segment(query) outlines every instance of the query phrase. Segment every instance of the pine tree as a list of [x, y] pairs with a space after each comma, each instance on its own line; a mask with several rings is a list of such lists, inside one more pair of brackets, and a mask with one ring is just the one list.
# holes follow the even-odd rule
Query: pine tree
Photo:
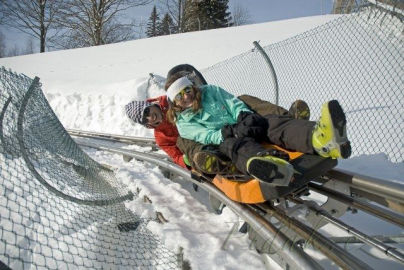
[[183, 32], [183, 27], [184, 23], [183, 21], [186, 3], [189, 0], [163, 0], [165, 1], [160, 0], [160, 3], [164, 2], [163, 6], [172, 19], [174, 27], [173, 28], [171, 33], [174, 33], [173, 30], [176, 33], [180, 33]]
[[183, 32], [187, 32], [194, 31], [202, 30], [200, 26], [201, 26], [201, 19], [202, 13], [200, 12], [202, 4], [200, 1], [187, 0], [185, 4], [185, 7], [183, 19]]
[[185, 32], [192, 31], [205, 30], [226, 27], [231, 26], [231, 18], [230, 13], [228, 10], [228, 0], [204, 0], [200, 1], [188, 0], [186, 3], [184, 23]]
[[173, 21], [171, 17], [168, 13], [166, 13], [158, 27], [158, 34], [161, 35], [165, 35], [174, 34], [175, 32], [175, 26]]
[[154, 6], [150, 16], [149, 19], [149, 21], [147, 25], [147, 32], [146, 30], [147, 37], [153, 37], [158, 36], [159, 33], [158, 32], [159, 16], [157, 12], [156, 6]]
[[232, 19], [228, 10], [228, 0], [211, 0], [207, 2], [211, 3], [207, 6], [208, 19], [209, 17], [207, 28], [208, 29], [222, 28], [231, 26], [231, 21]]

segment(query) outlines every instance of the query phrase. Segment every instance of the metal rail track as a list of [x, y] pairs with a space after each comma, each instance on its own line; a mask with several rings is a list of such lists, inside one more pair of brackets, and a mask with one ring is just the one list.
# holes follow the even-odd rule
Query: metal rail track
[[71, 129], [67, 129], [70, 135], [80, 137], [88, 138], [97, 139], [115, 142], [119, 142], [129, 144], [136, 144], [142, 146], [155, 146], [155, 139], [153, 138], [140, 137], [126, 136], [118, 135], [103, 133], [96, 132], [86, 131]]
[[[209, 182], [201, 182], [193, 178], [190, 172], [186, 171], [177, 165], [160, 159], [157, 159], [151, 155], [145, 153], [134, 151], [124, 150], [116, 148], [107, 147], [96, 144], [87, 142], [83, 143], [79, 143], [79, 145], [119, 154], [146, 161], [164, 168], [181, 177], [197, 185], [211, 194], [228, 206], [250, 225], [254, 230], [258, 231], [263, 238], [267, 239], [271, 239], [273, 247], [278, 250], [282, 257], [286, 259], [289, 263], [289, 267], [293, 269], [300, 269], [301, 266], [304, 269], [323, 269], [317, 262], [305, 253], [302, 249], [298, 247], [289, 239], [280, 232], [270, 223], [267, 220], [250, 209], [245, 205], [237, 203], [229, 199]], [[285, 244], [289, 244], [290, 248], [284, 248]]]
[[[207, 180], [200, 182], [193, 177], [190, 172], [186, 171], [169, 161], [156, 158], [156, 154], [124, 150], [87, 142], [80, 142], [81, 145], [120, 154], [125, 156], [143, 160], [160, 166], [185, 179], [192, 182], [208, 192], [233, 210], [243, 219], [266, 241], [278, 251], [277, 256], [282, 258], [280, 262], [284, 268], [298, 269], [322, 269], [322, 267], [299, 247], [293, 237], [284, 233], [282, 229], [269, 221], [268, 217], [274, 217], [282, 223], [282, 227], [286, 227], [305, 241], [314, 246], [343, 269], [372, 269], [372, 268], [313, 229], [297, 219], [291, 218], [280, 208], [270, 204], [250, 205], [245, 205], [233, 202]], [[338, 181], [349, 186], [352, 191], [351, 195], [361, 196], [366, 199], [382, 205], [378, 206], [321, 186], [314, 183], [307, 185], [310, 189], [348, 205], [362, 210], [396, 225], [404, 227], [404, 216], [400, 212], [404, 199], [404, 185], [394, 184], [381, 179], [371, 178], [368, 182], [366, 176], [355, 175], [345, 171], [333, 170], [320, 180], [320, 182], [333, 181]], [[334, 217], [329, 213], [320, 208], [307, 206], [318, 215], [347, 232], [360, 241], [378, 249], [388, 256], [404, 265], [404, 254], [395, 248], [348, 225]], [[142, 138], [73, 130], [68, 131], [73, 136], [105, 140], [131, 144], [152, 145], [155, 140]], [[288, 200], [296, 204], [306, 205], [305, 201], [288, 195]], [[390, 205], [394, 205], [392, 212]], [[272, 257], [279, 262], [279, 258]]]
[[[342, 229], [351, 234], [359, 240], [372, 246], [375, 247], [387, 255], [393, 257], [399, 261], [404, 262], [403, 258], [403, 254], [392, 247], [385, 244], [381, 241], [376, 238], [370, 236], [366, 234], [351, 226], [350, 226], [334, 217], [327, 212], [318, 207], [312, 205], [308, 205], [309, 209], [316, 212], [318, 216], [319, 215], [325, 218], [329, 222], [337, 226]], [[289, 196], [288, 200], [289, 199], [294, 202], [300, 204], [305, 204], [305, 201], [298, 198], [294, 198]]]
[[[404, 214], [404, 184], [384, 180], [338, 169], [333, 169], [324, 176], [321, 180], [324, 181], [334, 180], [348, 185], [351, 189], [352, 193], [389, 208], [400, 213]], [[149, 145], [155, 145], [155, 141], [154, 138], [148, 138], [127, 136], [78, 130], [68, 129], [68, 132], [73, 136], [112, 141], [130, 144]]]

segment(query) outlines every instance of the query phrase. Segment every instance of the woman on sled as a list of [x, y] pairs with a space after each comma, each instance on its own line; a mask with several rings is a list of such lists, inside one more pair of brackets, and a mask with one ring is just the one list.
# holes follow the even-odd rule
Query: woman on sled
[[250, 175], [260, 180], [281, 186], [288, 186], [294, 172], [293, 166], [284, 158], [284, 153], [273, 149], [269, 150], [262, 146], [261, 142], [268, 142], [289, 150], [335, 158], [348, 158], [351, 153], [351, 147], [346, 134], [346, 120], [345, 115], [338, 101], [334, 100], [325, 103], [322, 107], [320, 119], [316, 122], [294, 118], [288, 115], [278, 115], [270, 114], [263, 116], [253, 112], [240, 100], [220, 87], [212, 85], [204, 85], [197, 87], [185, 76], [172, 76], [166, 83], [165, 87], [170, 107], [167, 113], [167, 120], [175, 124], [181, 137], [204, 144], [219, 145], [219, 150], [230, 159], [242, 173]]
[[[125, 106], [125, 110], [128, 117], [135, 123], [154, 130], [154, 136], [157, 145], [170, 156], [175, 163], [184, 168], [192, 169], [191, 167], [202, 173], [209, 174], [225, 174], [237, 171], [228, 158], [223, 155], [218, 149], [218, 145], [203, 145], [197, 142], [179, 137], [176, 125], [168, 122], [166, 116], [169, 106], [166, 96], [161, 96], [141, 101], [132, 101]], [[308, 119], [310, 115], [310, 111], [307, 104], [301, 100], [296, 100], [291, 106], [289, 111], [283, 108], [271, 103], [249, 95], [243, 95], [238, 98], [243, 100], [249, 108], [262, 115], [268, 114], [289, 115], [295, 118]], [[193, 84], [202, 86], [207, 84], [201, 73], [192, 66], [188, 64], [182, 64], [174, 67], [168, 72], [167, 77], [169, 81], [172, 76], [186, 76]]]

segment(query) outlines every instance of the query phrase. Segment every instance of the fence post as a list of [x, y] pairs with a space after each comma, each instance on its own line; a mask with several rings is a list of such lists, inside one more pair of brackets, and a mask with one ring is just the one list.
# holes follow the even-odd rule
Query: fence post
[[269, 57], [262, 48], [257, 41], [254, 41], [253, 43], [257, 50], [261, 53], [268, 65], [270, 69], [272, 76], [272, 80], [275, 87], [275, 104], [278, 105], [279, 105], [279, 89], [278, 82], [275, 70]]

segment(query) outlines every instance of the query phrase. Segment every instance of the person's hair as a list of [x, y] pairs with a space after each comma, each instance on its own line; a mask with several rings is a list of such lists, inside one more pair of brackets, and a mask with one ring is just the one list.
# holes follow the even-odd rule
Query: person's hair
[[[174, 101], [167, 100], [169, 101], [169, 108], [167, 112], [167, 120], [171, 123], [175, 123], [177, 119], [176, 118], [176, 114], [182, 111], [183, 109], [174, 103], [176, 102]], [[201, 92], [199, 88], [194, 85], [193, 84], [192, 89], [195, 95], [193, 103], [191, 107], [193, 112], [197, 112], [202, 107], [201, 96]], [[168, 88], [178, 79], [184, 76], [183, 72], [178, 72], [173, 75], [167, 79], [165, 86], [165, 87], [166, 92]]]

